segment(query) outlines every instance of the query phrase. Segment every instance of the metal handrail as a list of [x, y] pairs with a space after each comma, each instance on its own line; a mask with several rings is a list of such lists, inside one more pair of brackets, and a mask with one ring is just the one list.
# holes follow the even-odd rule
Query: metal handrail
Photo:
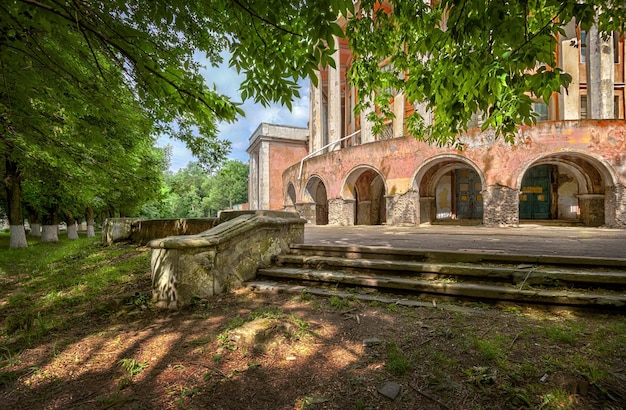
[[309, 154], [301, 159], [300, 164], [298, 178], [296, 179], [301, 180], [302, 178], [303, 165], [304, 161], [316, 155], [329, 147], [333, 145], [341, 142], [350, 138], [352, 138], [361, 132], [361, 130], [357, 130], [351, 134], [336, 141], [331, 142], [317, 150], [312, 153]]

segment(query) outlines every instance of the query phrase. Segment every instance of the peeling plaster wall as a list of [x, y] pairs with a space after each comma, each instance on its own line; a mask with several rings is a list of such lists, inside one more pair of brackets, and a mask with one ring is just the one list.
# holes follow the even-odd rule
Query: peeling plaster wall
[[282, 184], [282, 172], [292, 164], [299, 161], [303, 157], [307, 155], [307, 150], [305, 146], [295, 146], [292, 144], [286, 144], [274, 143], [269, 145], [269, 159], [271, 166], [269, 170], [269, 208], [265, 209], [276, 210], [282, 210], [285, 204], [291, 201], [285, 202], [283, 196], [287, 186]]
[[[543, 122], [532, 127], [521, 127], [514, 144], [506, 143], [489, 132], [472, 131], [459, 137], [465, 144], [463, 151], [448, 147], [432, 146], [409, 137], [396, 138], [351, 147], [311, 158], [304, 162], [302, 179], [298, 179], [299, 163], [293, 165], [282, 174], [283, 184], [293, 183], [298, 201], [302, 201], [306, 181], [309, 175], [318, 175], [325, 180], [329, 205], [329, 224], [352, 225], [354, 221], [354, 203], [347, 206], [343, 196], [345, 180], [355, 168], [367, 166], [378, 171], [386, 182], [387, 212], [387, 224], [409, 224], [430, 222], [435, 219], [437, 210], [434, 197], [417, 189], [424, 182], [415, 176], [434, 174], [421, 170], [447, 161], [460, 168], [467, 168], [470, 164], [484, 179], [484, 224], [513, 226], [519, 222], [519, 185], [525, 172], [533, 165], [548, 157], [553, 164], [566, 159], [587, 175], [590, 192], [603, 195], [605, 203], [595, 201], [584, 209], [598, 215], [596, 207], [603, 208], [607, 225], [626, 226], [623, 188], [626, 184], [626, 123], [622, 120], [586, 120], [577, 121]], [[571, 204], [573, 186], [563, 186], [561, 193], [564, 198], [560, 211], [562, 216], [573, 216]], [[406, 196], [413, 189], [417, 193]]]

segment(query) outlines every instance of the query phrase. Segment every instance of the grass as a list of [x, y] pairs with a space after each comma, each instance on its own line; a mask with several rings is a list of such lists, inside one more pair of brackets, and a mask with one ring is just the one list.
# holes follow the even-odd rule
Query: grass
[[554, 324], [544, 328], [545, 333], [552, 341], [560, 343], [573, 344], [577, 341], [578, 338], [582, 336], [584, 330], [582, 326], [575, 324]]
[[[89, 238], [82, 236], [77, 240], [71, 240], [61, 237], [59, 243], [41, 243], [30, 238], [26, 249], [9, 250], [9, 234], [0, 233], [0, 316], [5, 317], [5, 330], [20, 346], [31, 346], [44, 338], [50, 333], [68, 328], [104, 303], [113, 295], [145, 287], [137, 283], [146, 280], [146, 275], [149, 271], [149, 251], [117, 244], [106, 248], [101, 245], [101, 237]], [[137, 294], [132, 303], [147, 303], [146, 297]]]
[[119, 361], [118, 363], [122, 369], [128, 373], [131, 378], [139, 374], [148, 367], [148, 364], [143, 362], [138, 362], [134, 359], [124, 358]]
[[[379, 337], [383, 343], [366, 349], [364, 355], [356, 355], [348, 367], [342, 362], [342, 376], [358, 394], [351, 408], [375, 408], [380, 405], [379, 396], [370, 397], [380, 380], [396, 379], [403, 384], [403, 399], [416, 395], [414, 388], [452, 408], [488, 408], [480, 405], [493, 402], [500, 408], [553, 409], [581, 408], [579, 403], [596, 399], [613, 409], [626, 394], [622, 384], [626, 377], [626, 320], [622, 314], [588, 314], [556, 316], [544, 313], [533, 316], [533, 310], [523, 308], [498, 310], [489, 306], [470, 314], [433, 309], [412, 309], [397, 305], [376, 303], [362, 304], [350, 298], [332, 297], [326, 300], [301, 293], [290, 302], [303, 302], [298, 311], [260, 299], [254, 304], [247, 305], [242, 301], [225, 314], [210, 332], [190, 332], [181, 336], [182, 347], [194, 350], [189, 356], [195, 361], [205, 360], [202, 370], [206, 389], [219, 389], [217, 368], [227, 375], [259, 368], [271, 375], [272, 369], [259, 355], [253, 362], [244, 350], [234, 352], [229, 349], [228, 332], [258, 317], [292, 323], [292, 336], [282, 344], [302, 345], [316, 352], [336, 342], [341, 349], [345, 340], [359, 341], [367, 337]], [[49, 379], [51, 388], [71, 376], [64, 374], [42, 375], [51, 369], [45, 361], [30, 363], [29, 356], [36, 350], [64, 365], [67, 358], [63, 353], [70, 342], [72, 329], [83, 320], [98, 321], [123, 328], [131, 316], [116, 316], [115, 307], [107, 303], [117, 295], [128, 295], [122, 305], [128, 308], [149, 307], [149, 254], [147, 250], [126, 245], [101, 246], [99, 238], [62, 239], [58, 244], [43, 244], [33, 241], [27, 249], [8, 250], [8, 235], [0, 234], [0, 353], [0, 387], [9, 392], [22, 380]], [[120, 333], [112, 333], [103, 343], [121, 354], [109, 363], [118, 382], [117, 390], [100, 393], [92, 399], [100, 407], [120, 407], [131, 404], [128, 387], [159, 372], [156, 363], [127, 347]], [[197, 305], [178, 312], [179, 318], [193, 322], [192, 329], [206, 319], [215, 319], [221, 303], [216, 299], [213, 306]], [[193, 403], [206, 392], [188, 379], [174, 386], [176, 398], [184, 405]], [[573, 394], [559, 382], [560, 378], [588, 382], [590, 391], [586, 397]], [[342, 342], [324, 340], [335, 326]], [[383, 317], [389, 325], [367, 329], [368, 324]], [[360, 315], [360, 322], [346, 319], [345, 311]], [[103, 327], [94, 326], [89, 332], [107, 334]], [[297, 360], [284, 365], [296, 367], [305, 355], [300, 354]], [[193, 362], [183, 361], [184, 368], [193, 369]], [[328, 387], [341, 381], [328, 381]], [[419, 394], [418, 400], [431, 400]], [[78, 359], [68, 356], [72, 364]], [[540, 381], [546, 374], [547, 382]]]
[[409, 357], [393, 342], [389, 342], [386, 346], [387, 359], [385, 364], [385, 368], [391, 373], [397, 376], [403, 376], [407, 374], [411, 368], [411, 361]]
[[472, 343], [481, 355], [483, 359], [488, 362], [494, 362], [498, 363], [503, 361], [506, 357], [506, 353], [504, 349], [504, 343], [502, 337], [497, 336], [492, 339], [481, 339], [473, 338]]

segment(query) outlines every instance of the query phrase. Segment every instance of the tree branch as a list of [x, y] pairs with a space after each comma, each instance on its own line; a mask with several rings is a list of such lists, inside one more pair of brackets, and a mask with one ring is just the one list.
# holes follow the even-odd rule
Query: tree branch
[[282, 27], [277, 24], [272, 22], [261, 16], [255, 12], [249, 7], [243, 4], [238, 0], [231, 0], [232, 3], [234, 3], [250, 15], [255, 18], [270, 26], [275, 28], [285, 33], [299, 37], [301, 37], [301, 34], [291, 31]]

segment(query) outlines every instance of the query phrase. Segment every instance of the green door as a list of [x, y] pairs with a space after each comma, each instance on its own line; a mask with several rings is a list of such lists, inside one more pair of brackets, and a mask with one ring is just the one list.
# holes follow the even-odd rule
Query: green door
[[551, 182], [551, 169], [550, 165], [540, 165], [529, 169], [524, 176], [522, 183], [520, 198], [520, 219], [550, 219], [551, 199], [551, 192], [550, 188]]
[[458, 219], [483, 219], [483, 201], [481, 192], [482, 188], [480, 177], [473, 169], [455, 169], [456, 189], [456, 215]]

